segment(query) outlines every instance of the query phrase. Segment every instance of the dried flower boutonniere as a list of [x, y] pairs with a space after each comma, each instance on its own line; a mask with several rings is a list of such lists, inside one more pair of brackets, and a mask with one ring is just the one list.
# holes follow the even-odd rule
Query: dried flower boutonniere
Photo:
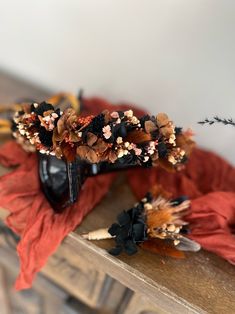
[[124, 211], [118, 215], [116, 223], [112, 224], [110, 228], [105, 228], [83, 234], [83, 237], [89, 240], [97, 240], [113, 238], [116, 244], [117, 245], [108, 252], [113, 255], [118, 255], [123, 251], [130, 255], [135, 254], [138, 250], [138, 246], [155, 253], [161, 253], [172, 256], [181, 258], [184, 257], [183, 251], [196, 251], [200, 250], [200, 245], [184, 236], [185, 234], [187, 222], [183, 218], [188, 211], [191, 202], [185, 197], [170, 200], [166, 199], [157, 187], [155, 187], [152, 192], [147, 194], [142, 200], [133, 207], [126, 211]]

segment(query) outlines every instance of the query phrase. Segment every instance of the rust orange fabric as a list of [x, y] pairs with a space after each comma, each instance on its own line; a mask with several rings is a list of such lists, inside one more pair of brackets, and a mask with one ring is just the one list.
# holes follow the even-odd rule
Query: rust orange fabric
[[[7, 167], [15, 167], [13, 171], [0, 178], [0, 206], [7, 209], [10, 213], [6, 222], [11, 229], [21, 236], [17, 249], [20, 260], [20, 273], [16, 281], [15, 288], [18, 290], [30, 288], [36, 274], [45, 264], [48, 258], [57, 248], [66, 235], [73, 230], [80, 224], [82, 220], [103, 197], [108, 191], [113, 180], [113, 174], [102, 175], [88, 179], [85, 183], [77, 203], [67, 209], [61, 214], [55, 214], [41, 191], [38, 175], [38, 163], [36, 154], [28, 154], [22, 150], [20, 146], [13, 141], [9, 141], [0, 148], [0, 163]], [[191, 237], [197, 241], [206, 249], [216, 253], [235, 265], [235, 238], [233, 234], [235, 223], [235, 169], [215, 154], [200, 150], [196, 148], [185, 170], [180, 173], [167, 173], [161, 169], [144, 169], [132, 170], [128, 172], [129, 181], [134, 193], [141, 198], [155, 183], [159, 183], [175, 196], [186, 194], [192, 199], [192, 213], [187, 217], [192, 226], [192, 232]], [[123, 110], [130, 109], [129, 105], [114, 106], [103, 100], [95, 98], [84, 100], [83, 114], [99, 114], [103, 109], [116, 110]], [[134, 108], [136, 115], [143, 115], [144, 111]]]

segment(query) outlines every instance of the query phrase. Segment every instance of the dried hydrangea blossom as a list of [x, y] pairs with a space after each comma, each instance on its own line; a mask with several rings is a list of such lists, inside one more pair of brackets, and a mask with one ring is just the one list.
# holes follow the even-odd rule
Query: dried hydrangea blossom
[[161, 187], [155, 186], [152, 191], [148, 193], [145, 197], [133, 207], [120, 213], [117, 217], [117, 222], [113, 223], [110, 228], [101, 229], [84, 234], [83, 237], [89, 240], [114, 239], [116, 245], [109, 252], [113, 255], [118, 255], [123, 251], [129, 255], [135, 254], [138, 250], [138, 246], [153, 252], [166, 253], [166, 246], [168, 250], [168, 254], [177, 257], [182, 257], [183, 253], [176, 253], [177, 250], [182, 251], [197, 251], [201, 248], [199, 244], [185, 237], [186, 227], [187, 223], [184, 221], [184, 217], [188, 212], [190, 205], [190, 201], [185, 197], [180, 197], [176, 199], [169, 200], [164, 194], [167, 194], [159, 188]]

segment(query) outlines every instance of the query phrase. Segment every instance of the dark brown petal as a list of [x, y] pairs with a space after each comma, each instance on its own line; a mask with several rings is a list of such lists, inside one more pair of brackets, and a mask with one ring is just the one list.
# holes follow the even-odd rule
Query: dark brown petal
[[26, 113], [30, 113], [31, 111], [31, 104], [25, 103], [24, 103], [20, 106], [22, 106], [22, 110]]
[[72, 113], [70, 116], [68, 116], [66, 123], [66, 127], [71, 128], [73, 128], [73, 125], [76, 124], [77, 124], [77, 117], [76, 115]]
[[64, 116], [63, 116], [58, 120], [57, 125], [58, 134], [61, 134], [64, 130], [65, 129], [64, 124]]
[[87, 160], [91, 162], [92, 163], [97, 163], [98, 161], [98, 157], [96, 153], [93, 149], [90, 149], [87, 154]]
[[116, 152], [111, 149], [110, 148], [104, 152], [100, 157], [100, 161], [105, 161], [109, 162], [114, 163], [117, 159], [118, 158]]
[[93, 146], [96, 142], [98, 138], [96, 135], [90, 132], [88, 132], [87, 135], [87, 143], [89, 146]]
[[67, 136], [68, 132], [69, 131], [65, 130], [59, 134], [57, 129], [56, 127], [53, 131], [53, 135], [52, 140], [54, 145], [57, 142], [62, 142], [66, 136]]
[[102, 113], [104, 114], [104, 120], [106, 125], [111, 121], [110, 112], [108, 110], [104, 110]]
[[117, 160], [117, 156], [115, 152], [112, 150], [111, 149], [108, 155], [108, 158], [111, 163], [113, 163]]
[[159, 157], [157, 152], [154, 152], [151, 156], [152, 161], [154, 161], [158, 159]]
[[58, 145], [54, 150], [56, 157], [60, 159], [62, 154], [62, 151], [60, 147]]
[[63, 155], [67, 161], [71, 162], [75, 160], [76, 156], [76, 148], [75, 146], [73, 147], [70, 145], [64, 142], [61, 145], [61, 150]]
[[107, 143], [101, 139], [98, 139], [97, 143], [95, 143], [97, 144], [93, 146], [93, 149], [97, 151], [97, 152], [101, 154], [105, 152], [108, 148], [109, 147]]
[[159, 165], [162, 168], [169, 172], [175, 172], [176, 169], [175, 168], [169, 161], [165, 159], [160, 158], [158, 159], [154, 162], [155, 165]]
[[76, 151], [78, 156], [81, 158], [81, 159], [90, 161], [92, 163], [97, 163], [98, 161], [98, 157], [95, 151], [91, 148], [87, 146], [79, 146]]
[[81, 138], [74, 132], [70, 131], [69, 134], [69, 141], [76, 143], [81, 141]]

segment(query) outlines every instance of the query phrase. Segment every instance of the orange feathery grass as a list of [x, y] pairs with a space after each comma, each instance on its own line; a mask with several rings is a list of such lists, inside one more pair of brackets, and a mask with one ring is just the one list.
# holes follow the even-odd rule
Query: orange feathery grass
[[179, 205], [177, 206], [172, 206], [172, 204], [168, 201], [160, 196], [152, 203], [152, 209], [148, 209], [146, 212], [146, 222], [149, 229], [149, 235], [154, 237], [155, 233], [156, 235], [155, 229], [160, 228], [164, 225], [176, 224], [177, 225], [184, 225], [187, 223], [181, 217], [185, 216], [190, 205], [190, 201], [185, 201]]

